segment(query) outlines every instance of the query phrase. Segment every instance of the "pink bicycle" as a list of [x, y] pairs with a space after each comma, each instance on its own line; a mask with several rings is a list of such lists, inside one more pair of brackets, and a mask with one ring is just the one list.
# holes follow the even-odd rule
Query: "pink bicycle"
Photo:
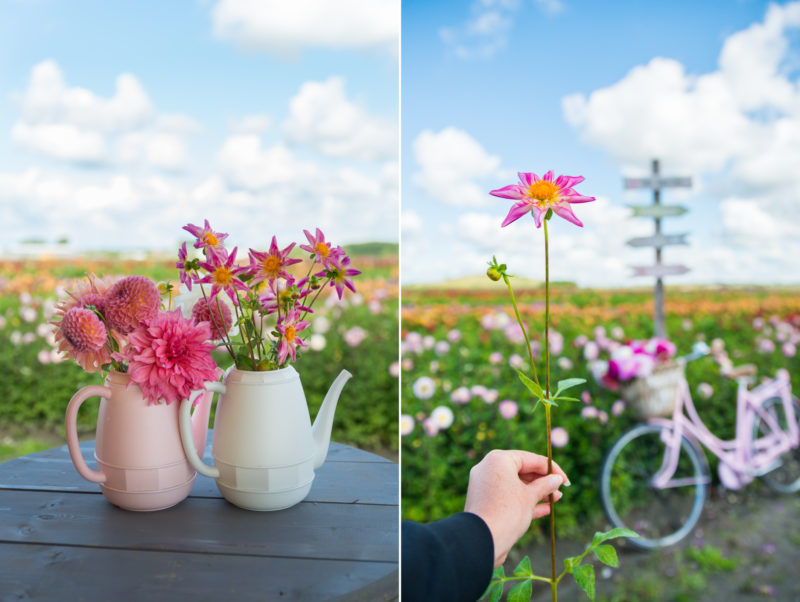
[[[682, 379], [678, 387], [676, 404], [671, 418], [652, 418], [624, 433], [609, 450], [601, 471], [601, 500], [607, 516], [613, 526], [633, 529], [643, 537], [629, 540], [631, 544], [648, 549], [673, 545], [687, 536], [699, 520], [712, 477], [701, 444], [719, 459], [719, 478], [726, 488], [739, 489], [759, 476], [774, 492], [789, 493], [800, 491], [800, 401], [792, 394], [788, 375], [779, 376], [750, 389], [756, 367], [743, 365], [727, 374], [738, 381], [735, 439], [723, 441], [708, 430], [697, 413], [686, 380]], [[682, 360], [696, 359], [701, 352]]]

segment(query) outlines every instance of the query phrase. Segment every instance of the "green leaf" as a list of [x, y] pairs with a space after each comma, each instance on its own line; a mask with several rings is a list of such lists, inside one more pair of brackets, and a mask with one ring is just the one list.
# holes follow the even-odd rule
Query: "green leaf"
[[556, 407], [558, 407], [558, 403], [552, 398], [545, 398], [541, 399], [541, 402], [549, 406]]
[[544, 392], [539, 384], [532, 380], [518, 369], [514, 368], [518, 375], [520, 380], [528, 389], [534, 396], [540, 400], [544, 400], [545, 396]]
[[525, 580], [517, 585], [509, 591], [507, 599], [508, 602], [530, 602], [532, 594], [532, 580]]
[[520, 562], [514, 570], [512, 574], [516, 577], [529, 577], [533, 575], [530, 560], [528, 556], [525, 556]]
[[504, 565], [502, 565], [494, 569], [492, 576], [493, 579], [504, 579], [505, 577], [504, 569]]
[[586, 382], [586, 379], [580, 378], [570, 378], [563, 380], [559, 381], [557, 385], [556, 396], [557, 397], [564, 391], [574, 387], [582, 384]]
[[570, 397], [559, 396], [551, 398], [554, 400], [561, 401], [569, 401], [576, 402], [580, 401], [579, 399]]
[[502, 582], [492, 582], [487, 590], [481, 598], [482, 599], [488, 596], [488, 602], [499, 602], [502, 596], [503, 590], [503, 586]]
[[593, 551], [600, 561], [609, 566], [618, 567], [619, 563], [617, 553], [614, 547], [607, 544], [596, 546]]
[[631, 538], [640, 538], [641, 536], [634, 531], [624, 528], [616, 528], [606, 532], [598, 532], [594, 535], [591, 546], [593, 548], [608, 540], [622, 537]]
[[568, 573], [573, 572], [573, 569], [579, 565], [582, 560], [582, 557], [577, 556], [575, 557], [569, 557], [564, 559], [565, 568]]
[[590, 600], [595, 601], [595, 576], [594, 567], [591, 565], [583, 565], [574, 568], [573, 575], [577, 584], [585, 591]]

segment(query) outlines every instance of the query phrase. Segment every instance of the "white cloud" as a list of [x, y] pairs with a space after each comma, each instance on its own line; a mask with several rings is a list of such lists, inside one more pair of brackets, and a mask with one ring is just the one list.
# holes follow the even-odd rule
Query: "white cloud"
[[565, 9], [563, 2], [560, 0], [534, 0], [534, 3], [539, 9], [547, 14], [556, 14], [561, 12]]
[[[704, 242], [705, 250], [721, 259], [728, 256], [722, 252], [726, 238], [739, 240], [734, 263], [741, 266], [751, 265], [755, 256], [764, 261], [775, 254], [775, 243], [753, 248], [752, 241], [776, 241], [780, 236], [797, 238], [797, 229], [786, 225], [800, 223], [800, 84], [789, 40], [800, 26], [800, 2], [769, 6], [763, 20], [729, 36], [722, 45], [717, 70], [699, 75], [688, 74], [678, 61], [656, 57], [647, 64], [633, 68], [622, 80], [586, 95], [576, 94], [563, 98], [562, 107], [566, 119], [588, 143], [605, 150], [627, 170], [647, 165], [651, 158], [659, 158], [669, 171], [692, 173], [705, 188], [721, 200], [718, 207], [721, 231], [716, 241]], [[796, 273], [796, 266], [762, 263], [754, 279], [767, 272], [778, 281], [787, 271]]]
[[500, 177], [504, 174], [499, 170], [500, 158], [489, 154], [477, 141], [464, 131], [453, 127], [448, 127], [437, 133], [427, 130], [420, 133], [413, 143], [414, 156], [421, 169], [413, 175], [413, 182], [430, 198], [449, 205], [468, 207], [486, 206], [494, 201], [488, 194], [486, 186], [479, 186], [477, 181]]
[[218, 161], [223, 173], [233, 185], [252, 190], [257, 190], [280, 184], [288, 184], [313, 177], [316, 170], [314, 165], [297, 159], [282, 143], [269, 148], [262, 148], [260, 136], [249, 134], [230, 136], [223, 144], [218, 154]]
[[305, 48], [374, 49], [396, 53], [399, 35], [400, 9], [399, 0], [340, 0], [333, 2], [326, 0], [298, 0], [291, 2], [280, 0], [220, 0], [212, 10], [214, 33], [218, 38], [231, 41], [241, 47], [251, 50], [264, 50], [281, 55], [295, 55]]
[[84, 88], [68, 86], [57, 63], [48, 59], [33, 67], [27, 88], [14, 96], [19, 105], [20, 117], [12, 127], [11, 137], [18, 146], [42, 155], [66, 162], [112, 164], [140, 163], [169, 170], [177, 170], [184, 167], [187, 159], [184, 137], [201, 129], [195, 121], [185, 115], [175, 114], [158, 114], [147, 93], [136, 77], [130, 74], [122, 74], [117, 77], [114, 94], [106, 99]]
[[232, 124], [231, 129], [235, 134], [260, 134], [265, 132], [272, 127], [273, 121], [269, 115], [263, 114], [251, 114], [243, 117], [237, 120]]
[[305, 82], [290, 102], [290, 115], [284, 125], [285, 136], [290, 143], [306, 145], [327, 156], [367, 160], [378, 160], [396, 157], [398, 129], [396, 122], [369, 114], [364, 108], [350, 101], [346, 96], [344, 79], [338, 77], [332, 77], [323, 82]]

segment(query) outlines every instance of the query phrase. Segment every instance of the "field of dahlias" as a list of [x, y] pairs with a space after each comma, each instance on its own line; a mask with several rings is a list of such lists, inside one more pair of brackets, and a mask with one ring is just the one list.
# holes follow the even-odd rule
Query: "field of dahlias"
[[[493, 448], [521, 448], [544, 454], [546, 447], [543, 409], [534, 410], [529, 395], [512, 368], [527, 370], [528, 360], [523, 337], [501, 281], [495, 286], [472, 291], [404, 289], [402, 313], [402, 408], [401, 425], [403, 517], [427, 522], [463, 509], [469, 468]], [[625, 342], [653, 337], [651, 290], [585, 290], [562, 284], [551, 291], [551, 382], [571, 377], [587, 378], [587, 383], [569, 392], [581, 401], [563, 403], [553, 410], [554, 459], [565, 469], [574, 485], [558, 506], [559, 532], [564, 535], [577, 534], [580, 525], [599, 521], [602, 512], [597, 493], [598, 472], [605, 452], [615, 439], [636, 420], [618, 394], [601, 386], [590, 369]], [[753, 363], [758, 367], [758, 378], [772, 377], [779, 369], [788, 369], [796, 388], [800, 391], [800, 292], [795, 288], [709, 287], [666, 290], [667, 333], [680, 355], [688, 354], [696, 341], [706, 341], [712, 353], [687, 365], [687, 379], [701, 417], [714, 434], [730, 439], [734, 434], [736, 384], [720, 374], [723, 366]], [[544, 380], [543, 343], [544, 301], [541, 287], [516, 292], [522, 317], [529, 329], [539, 378]]]
[[[86, 374], [74, 361], [63, 358], [56, 350], [52, 327], [47, 323], [53, 319], [56, 301], [89, 271], [101, 276], [138, 274], [179, 285], [173, 257], [152, 256], [142, 259], [128, 259], [106, 253], [72, 259], [0, 260], [0, 380], [3, 384], [3, 401], [0, 405], [0, 460], [63, 443], [63, 420], [68, 401], [79, 388], [89, 384], [103, 384], [101, 374]], [[364, 273], [356, 278], [357, 293], [338, 301], [335, 295], [316, 305], [309, 338], [310, 348], [299, 357], [295, 366], [300, 373], [313, 418], [329, 385], [341, 369], [348, 369], [353, 375], [340, 399], [333, 429], [333, 440], [390, 453], [397, 450], [397, 262], [394, 256], [366, 255], [351, 251], [354, 265]], [[90, 401], [81, 406], [79, 428], [85, 436], [91, 436], [95, 426], [98, 403]], [[222, 362], [231, 360], [221, 355]]]

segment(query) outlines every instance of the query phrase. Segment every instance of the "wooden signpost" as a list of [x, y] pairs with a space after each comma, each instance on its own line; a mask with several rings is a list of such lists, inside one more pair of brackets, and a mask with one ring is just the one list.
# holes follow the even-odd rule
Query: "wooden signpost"
[[661, 263], [663, 247], [670, 245], [683, 245], [688, 244], [685, 238], [688, 234], [662, 234], [661, 229], [661, 220], [665, 217], [679, 216], [689, 211], [686, 207], [675, 205], [662, 205], [660, 193], [662, 188], [675, 187], [691, 187], [692, 182], [690, 177], [662, 177], [659, 173], [659, 163], [657, 159], [652, 161], [652, 176], [643, 178], [625, 178], [624, 183], [626, 189], [653, 189], [653, 204], [648, 206], [633, 206], [633, 217], [649, 217], [655, 220], [655, 234], [650, 237], [639, 237], [628, 240], [627, 245], [634, 247], [644, 247], [651, 246], [655, 248], [655, 266], [633, 266], [635, 276], [654, 276], [656, 280], [654, 294], [655, 316], [655, 336], [665, 337], [663, 277], [669, 275], [679, 275], [688, 272], [689, 268], [683, 265], [665, 265]]

